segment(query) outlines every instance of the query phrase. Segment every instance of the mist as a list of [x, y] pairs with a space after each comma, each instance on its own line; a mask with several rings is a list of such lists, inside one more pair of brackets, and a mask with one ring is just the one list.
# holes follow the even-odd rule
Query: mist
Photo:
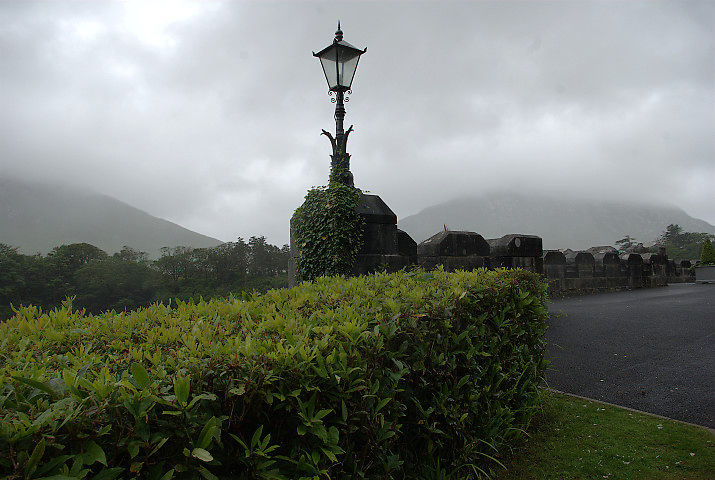
[[381, 196], [400, 218], [455, 198], [505, 190], [614, 201], [675, 205], [694, 216], [715, 224], [715, 87], [715, 6], [705, 2], [356, 2], [352, 3], [300, 2], [58, 2], [1, 2], [0, 9], [2, 112], [0, 175], [77, 186], [105, 194], [200, 233], [226, 241], [258, 234], [279, 245], [288, 242], [288, 220], [310, 187], [327, 183], [330, 147], [319, 131], [334, 129], [333, 108], [319, 63], [311, 54], [330, 43], [339, 18], [347, 41], [368, 51], [360, 61], [344, 122], [356, 125], [348, 145], [356, 186]]

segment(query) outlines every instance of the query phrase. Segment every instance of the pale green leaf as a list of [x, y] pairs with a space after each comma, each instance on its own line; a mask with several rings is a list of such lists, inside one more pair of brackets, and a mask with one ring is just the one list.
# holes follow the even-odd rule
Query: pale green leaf
[[199, 459], [200, 460], [205, 462], [209, 462], [213, 460], [213, 458], [211, 454], [206, 450], [202, 448], [194, 448], [192, 452], [191, 453], [192, 456]]

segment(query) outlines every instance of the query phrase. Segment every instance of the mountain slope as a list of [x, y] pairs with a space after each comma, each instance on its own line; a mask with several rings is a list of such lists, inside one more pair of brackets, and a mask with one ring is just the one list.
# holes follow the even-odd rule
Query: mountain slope
[[417, 214], [402, 219], [397, 226], [410, 234], [418, 243], [444, 228], [473, 231], [487, 238], [495, 238], [510, 233], [536, 234], [542, 237], [545, 249], [565, 248], [582, 249], [598, 245], [612, 245], [627, 234], [644, 243], [650, 243], [657, 239], [669, 224], [679, 224], [685, 231], [715, 233], [715, 226], [690, 216], [679, 208], [566, 198], [500, 192], [492, 194], [459, 199], [427, 208]]
[[110, 253], [116, 252], [126, 245], [149, 254], [153, 258], [160, 256], [160, 247], [171, 246], [211, 247], [221, 244], [219, 240], [199, 234], [163, 219], [158, 218], [111, 197], [70, 188], [28, 182], [0, 177], [0, 242], [17, 247], [22, 253], [31, 254], [39, 252], [46, 253], [58, 245], [83, 242], [92, 244]]

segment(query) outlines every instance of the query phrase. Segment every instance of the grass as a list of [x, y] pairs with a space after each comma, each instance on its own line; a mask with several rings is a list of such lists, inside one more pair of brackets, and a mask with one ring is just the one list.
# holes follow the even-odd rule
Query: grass
[[631, 411], [600, 403], [554, 393], [545, 393], [542, 411], [536, 416], [531, 428], [532, 436], [504, 463], [508, 470], [499, 472], [494, 480], [603, 479], [631, 479], [635, 480], [666, 479], [715, 480], [715, 435], [706, 429]]

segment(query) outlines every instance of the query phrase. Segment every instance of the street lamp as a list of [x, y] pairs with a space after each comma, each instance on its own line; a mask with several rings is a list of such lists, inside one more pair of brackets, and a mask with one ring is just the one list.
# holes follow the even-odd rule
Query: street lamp
[[328, 137], [331, 143], [333, 151], [331, 166], [331, 174], [336, 176], [335, 180], [346, 185], [354, 186], [353, 178], [349, 168], [350, 155], [346, 151], [346, 145], [349, 134], [353, 129], [352, 124], [346, 133], [344, 129], [343, 122], [345, 115], [344, 101], [349, 101], [349, 98], [345, 98], [345, 93], [351, 93], [351, 86], [360, 56], [368, 49], [361, 50], [351, 45], [343, 40], [343, 34], [338, 21], [338, 26], [333, 43], [317, 53], [313, 52], [314, 56], [319, 58], [329, 87], [329, 93], [332, 97], [334, 91], [336, 96], [330, 100], [336, 104], [335, 114], [336, 128], [335, 138], [325, 130], [321, 132]]

